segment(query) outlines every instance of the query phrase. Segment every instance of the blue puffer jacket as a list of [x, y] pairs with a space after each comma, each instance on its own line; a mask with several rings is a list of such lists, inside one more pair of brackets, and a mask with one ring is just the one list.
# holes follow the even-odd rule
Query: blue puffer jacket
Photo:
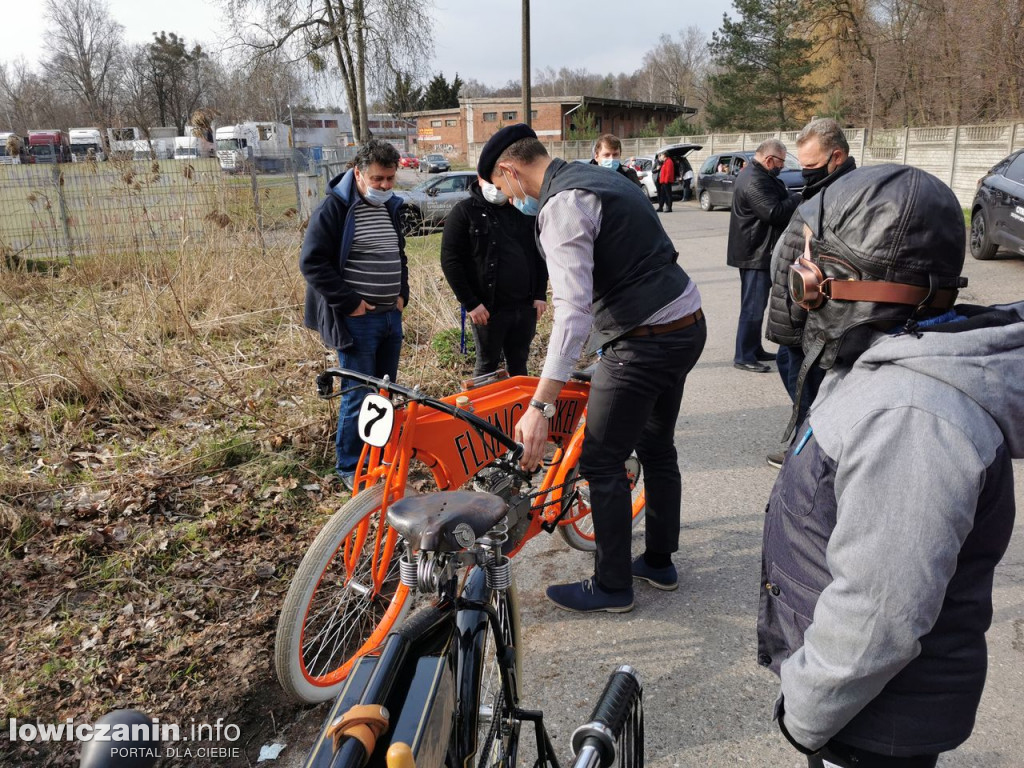
[[[305, 301], [304, 322], [306, 327], [318, 331], [327, 346], [337, 349], [346, 349], [353, 343], [343, 320], [360, 305], [361, 297], [346, 284], [342, 277], [345, 263], [350, 252], [355, 227], [352, 212], [355, 202], [360, 199], [353, 171], [349, 171], [330, 180], [328, 194], [311, 216], [300, 253], [299, 266], [307, 284]], [[394, 195], [384, 204], [391, 216], [398, 234], [402, 266], [401, 298], [407, 307], [409, 301], [408, 265], [405, 250], [405, 241], [399, 219], [399, 210], [402, 204], [401, 197]]]

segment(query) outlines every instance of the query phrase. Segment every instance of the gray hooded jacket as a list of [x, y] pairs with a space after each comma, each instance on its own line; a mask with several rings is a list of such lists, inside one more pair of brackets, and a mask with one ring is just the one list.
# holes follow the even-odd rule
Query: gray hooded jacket
[[1024, 458], [1024, 306], [1023, 302], [998, 308], [956, 307], [967, 319], [926, 328], [918, 335], [880, 336], [850, 367], [831, 370], [781, 471], [766, 511], [758, 630], [759, 662], [780, 674], [782, 695], [777, 709], [791, 738], [813, 751], [831, 739], [885, 755], [933, 754], [954, 748], [970, 736], [986, 673], [985, 633], [991, 623], [993, 570], [1007, 548], [1015, 513], [1011, 458]]

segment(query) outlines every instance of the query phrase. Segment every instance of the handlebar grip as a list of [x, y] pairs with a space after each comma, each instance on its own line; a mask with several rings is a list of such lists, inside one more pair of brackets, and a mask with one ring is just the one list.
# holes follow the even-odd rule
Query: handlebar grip
[[616, 743], [623, 731], [623, 727], [630, 715], [635, 710], [642, 695], [642, 686], [634, 670], [624, 665], [616, 670], [610, 677], [591, 715], [590, 722], [576, 729], [571, 738], [573, 753], [579, 755], [586, 751], [597, 757], [600, 768], [607, 768], [615, 761]]

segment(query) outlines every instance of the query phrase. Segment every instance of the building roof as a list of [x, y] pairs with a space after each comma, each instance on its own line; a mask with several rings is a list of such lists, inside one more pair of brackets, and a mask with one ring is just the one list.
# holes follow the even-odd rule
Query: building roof
[[[552, 103], [574, 106], [588, 104], [596, 106], [619, 107], [626, 109], [641, 109], [671, 112], [677, 114], [697, 114], [697, 108], [666, 103], [627, 100], [579, 95], [532, 97], [531, 104]], [[474, 106], [520, 104], [522, 99], [511, 95], [510, 97], [487, 97], [459, 98], [459, 107], [435, 110], [422, 110], [403, 113], [408, 118], [439, 116], [460, 112], [463, 106]]]

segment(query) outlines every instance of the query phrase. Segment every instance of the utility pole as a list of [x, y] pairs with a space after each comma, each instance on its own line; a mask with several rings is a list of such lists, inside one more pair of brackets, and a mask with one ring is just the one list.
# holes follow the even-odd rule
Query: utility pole
[[521, 76], [522, 84], [522, 109], [523, 117], [522, 122], [528, 125], [532, 125], [531, 114], [531, 82], [530, 75], [531, 71], [530, 60], [530, 0], [522, 0], [522, 72]]

